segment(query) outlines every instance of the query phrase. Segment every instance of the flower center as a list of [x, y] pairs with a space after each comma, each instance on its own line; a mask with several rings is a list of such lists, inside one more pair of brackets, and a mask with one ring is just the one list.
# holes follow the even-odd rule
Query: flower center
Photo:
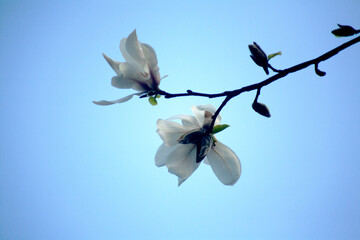
[[205, 133], [207, 129], [208, 128], [203, 128], [201, 129], [197, 129], [187, 133], [181, 136], [177, 141], [181, 144], [195, 144], [197, 148], [196, 157], [196, 162], [198, 163], [202, 161], [214, 145], [214, 139], [212, 135], [211, 134], [207, 134]]

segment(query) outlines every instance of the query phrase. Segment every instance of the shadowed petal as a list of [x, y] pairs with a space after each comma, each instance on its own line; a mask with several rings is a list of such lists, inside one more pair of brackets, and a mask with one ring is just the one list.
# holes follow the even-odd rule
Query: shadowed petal
[[203, 127], [204, 123], [204, 117], [205, 111], [198, 109], [197, 106], [192, 106], [191, 109], [197, 121], [199, 126]]
[[179, 180], [178, 184], [180, 185], [183, 182], [189, 177], [190, 177], [195, 170], [196, 170], [200, 163], [196, 163], [196, 146], [193, 144], [179, 144], [174, 147], [174, 151], [170, 154], [166, 163], [169, 172], [178, 176]]
[[126, 78], [125, 78], [121, 75], [119, 76], [114, 76], [111, 81], [111, 85], [117, 88], [124, 89], [131, 89], [135, 82], [133, 80]]
[[234, 185], [240, 177], [241, 171], [241, 165], [239, 160], [236, 154], [229, 148], [220, 142], [218, 141], [214, 144], [216, 144], [207, 155], [207, 158], [213, 171], [218, 178], [223, 184], [228, 185]]
[[159, 167], [164, 166], [169, 156], [174, 150], [176, 146], [169, 147], [164, 144], [162, 144], [158, 149], [156, 154], [155, 157], [155, 165]]
[[146, 57], [147, 63], [151, 71], [152, 77], [154, 77], [150, 80], [154, 82], [150, 84], [152, 87], [159, 86], [161, 80], [159, 70], [157, 57], [155, 51], [150, 45], [146, 44], [141, 44], [143, 50]]
[[129, 89], [131, 88], [137, 91], [142, 92], [146, 92], [150, 90], [146, 84], [133, 79], [124, 78], [121, 74], [121, 76], [116, 76], [112, 78], [111, 83], [112, 86], [122, 89]]
[[149, 77], [144, 77], [138, 69], [137, 66], [131, 63], [125, 62], [121, 62], [119, 66], [120, 71], [125, 78], [134, 79], [142, 82], [145, 84], [148, 78]]
[[190, 127], [184, 126], [178, 123], [171, 121], [160, 119], [158, 120], [157, 121], [157, 131], [166, 146], [172, 146], [178, 143], [177, 140], [184, 134], [193, 129]]

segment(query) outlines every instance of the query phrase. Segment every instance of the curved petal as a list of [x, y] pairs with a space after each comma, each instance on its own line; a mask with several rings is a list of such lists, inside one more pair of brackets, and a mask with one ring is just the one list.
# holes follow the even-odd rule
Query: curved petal
[[174, 116], [166, 120], [171, 120], [180, 119], [183, 125], [186, 126], [191, 127], [195, 129], [196, 128], [201, 128], [201, 127], [198, 123], [195, 117], [193, 116], [183, 114], [179, 114], [179, 115]]
[[129, 89], [131, 88], [137, 91], [142, 92], [147, 92], [151, 89], [146, 85], [148, 84], [145, 84], [136, 80], [132, 79], [125, 78], [121, 75], [122, 76], [117, 76], [113, 77], [111, 81], [111, 85], [117, 88], [124, 89]]
[[109, 101], [104, 100], [98, 101], [93, 101], [94, 104], [105, 106], [107, 105], [111, 105], [117, 103], [121, 103], [125, 102], [129, 100], [135, 95], [140, 95], [144, 93], [135, 93], [130, 95], [129, 95], [125, 97], [121, 98], [117, 100]]
[[191, 176], [193, 172], [197, 169], [200, 163], [196, 163], [196, 145], [192, 144], [177, 144], [174, 149], [168, 157], [168, 159], [166, 162], [166, 168], [167, 166], [169, 172], [176, 175], [179, 179], [178, 183], [179, 187], [183, 181], [184, 182], [187, 178]]
[[134, 80], [126, 78], [125, 78], [121, 75], [119, 76], [114, 76], [111, 81], [111, 85], [117, 88], [124, 89], [130, 89], [135, 84]]
[[133, 64], [128, 62], [123, 62], [119, 64], [119, 69], [122, 75], [126, 78], [133, 79], [144, 83], [145, 84], [148, 79], [148, 77], [144, 77], [139, 70], [136, 65]]
[[141, 47], [140, 42], [139, 42], [137, 37], [136, 30], [135, 30], [127, 37], [129, 38], [123, 38], [120, 43], [120, 50], [126, 61], [135, 65], [141, 73], [143, 76], [148, 78], [150, 77], [149, 70], [149, 69], [146, 63], [146, 58], [142, 48]]
[[[216, 111], [216, 108], [212, 105], [210, 104], [206, 104], [208, 105], [199, 105], [197, 106], [198, 110], [208, 111], [214, 115]], [[215, 122], [215, 125], [219, 124], [221, 120], [221, 118], [220, 114], [219, 114]]]
[[111, 67], [116, 73], [118, 75], [122, 74], [121, 73], [120, 68], [120, 62], [112, 60], [112, 59], [103, 53], [104, 54], [102, 54], [105, 59]]
[[216, 109], [212, 104], [209, 104], [205, 105], [199, 105], [196, 107], [200, 110], [208, 111], [212, 113], [213, 115], [216, 111]]
[[160, 167], [164, 166], [169, 156], [174, 150], [176, 146], [177, 145], [175, 145], [171, 147], [166, 146], [165, 144], [161, 144], [156, 153], [155, 158], [155, 165], [159, 167]]
[[149, 45], [147, 44], [141, 44], [143, 50], [146, 57], [146, 60], [151, 72], [151, 78], [148, 80], [151, 80], [151, 82], [149, 86], [153, 87], [153, 88], [160, 85], [160, 80], [161, 80], [159, 71], [158, 62], [155, 50]]
[[193, 113], [194, 114], [199, 126], [202, 127], [203, 127], [204, 123], [205, 113], [206, 112], [197, 108], [199, 107], [195, 106], [192, 106], [191, 109]]
[[178, 143], [178, 139], [183, 135], [188, 132], [192, 130], [190, 127], [181, 125], [181, 124], [171, 121], [161, 119], [157, 119], [157, 132], [163, 141], [166, 146], [172, 146]]
[[147, 61], [150, 68], [157, 66], [158, 64], [157, 56], [155, 51], [150, 45], [145, 43], [141, 43], [141, 46], [143, 51], [145, 55], [145, 57]]
[[235, 153], [229, 148], [225, 145], [218, 141], [214, 144], [216, 144], [207, 155], [207, 158], [213, 171], [218, 178], [223, 184], [228, 185], [234, 185], [240, 177], [241, 173], [241, 165], [239, 159]]

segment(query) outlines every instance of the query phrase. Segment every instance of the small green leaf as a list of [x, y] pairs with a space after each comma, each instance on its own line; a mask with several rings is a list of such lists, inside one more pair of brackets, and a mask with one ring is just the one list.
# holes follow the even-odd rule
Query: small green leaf
[[157, 101], [155, 97], [152, 96], [148, 98], [149, 103], [153, 106], [157, 105]]
[[161, 97], [161, 95], [156, 95], [156, 97], [157, 99]]
[[271, 54], [268, 55], [268, 60], [269, 60], [274, 57], [278, 55], [282, 55], [282, 53], [280, 50], [279, 52]]
[[213, 127], [213, 129], [212, 133], [215, 134], [222, 131], [231, 125], [225, 124], [220, 124], [222, 125], [217, 125]]

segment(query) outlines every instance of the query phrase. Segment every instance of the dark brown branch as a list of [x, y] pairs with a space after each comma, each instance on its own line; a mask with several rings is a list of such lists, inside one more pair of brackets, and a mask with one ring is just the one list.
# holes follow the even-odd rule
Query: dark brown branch
[[341, 51], [347, 48], [356, 43], [360, 42], [360, 36], [359, 36], [333, 49], [318, 57], [283, 70], [278, 70], [271, 68], [273, 71], [278, 72], [276, 75], [272, 76], [261, 82], [243, 87], [242, 88], [230, 91], [226, 91], [221, 93], [211, 94], [195, 92], [189, 90], [185, 93], [174, 94], [168, 93], [162, 90], [158, 90], [158, 94], [165, 96], [165, 98], [170, 98], [188, 96], [196, 96], [212, 98], [222, 97], [226, 97], [222, 103], [213, 116], [213, 120], [210, 127], [208, 131], [210, 132], [214, 125], [216, 117], [218, 116], [220, 112], [227, 103], [228, 101], [244, 92], [249, 92], [257, 89], [259, 94], [261, 88], [277, 80], [284, 77], [290, 73], [293, 73], [308, 67], [308, 66], [313, 65], [315, 66], [315, 72], [320, 76], [324, 76], [325, 72], [320, 71], [318, 68], [319, 63], [328, 59], [332, 57]]

